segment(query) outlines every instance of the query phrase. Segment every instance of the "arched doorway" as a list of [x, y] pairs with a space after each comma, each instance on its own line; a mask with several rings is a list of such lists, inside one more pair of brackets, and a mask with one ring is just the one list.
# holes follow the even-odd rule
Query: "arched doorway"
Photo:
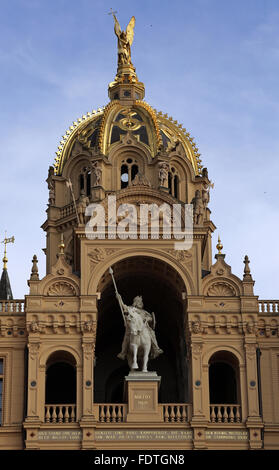
[[231, 353], [227, 351], [219, 351], [211, 356], [209, 363], [209, 380], [210, 402], [212, 404], [236, 404], [240, 403], [239, 371], [239, 364], [237, 358]]
[[[134, 256], [120, 261], [113, 266], [114, 275], [119, 292], [125, 304], [132, 305], [134, 297], [138, 295], [142, 296], [145, 310], [155, 313], [156, 321], [156, 336], [159, 346], [165, 352], [157, 358], [149, 362], [149, 370], [156, 371], [161, 378], [159, 401], [167, 403], [182, 402], [188, 402], [188, 375], [186, 359], [186, 347], [184, 335], [183, 308], [182, 292], [185, 292], [185, 286], [179, 274], [170, 265], [160, 260], [145, 256]], [[116, 356], [120, 352], [125, 330], [120, 308], [116, 299], [114, 287], [110, 276], [107, 271], [99, 282], [98, 291], [102, 293], [98, 306], [98, 321], [96, 345], [95, 387], [94, 401], [101, 403], [118, 403], [123, 401], [124, 379], [129, 372], [128, 365]]]
[[46, 365], [46, 375], [45, 404], [76, 404], [76, 362], [74, 357], [69, 352], [59, 350], [61, 351], [56, 351], [49, 356]]

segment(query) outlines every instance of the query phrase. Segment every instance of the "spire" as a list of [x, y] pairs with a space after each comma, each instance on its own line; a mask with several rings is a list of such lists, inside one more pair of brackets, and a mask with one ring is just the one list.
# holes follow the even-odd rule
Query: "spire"
[[7, 244], [10, 243], [14, 243], [14, 237], [7, 238], [5, 232], [5, 237], [3, 241], [0, 243], [4, 243], [4, 256], [2, 262], [3, 260], [3, 269], [1, 278], [0, 283], [0, 299], [3, 300], [12, 300], [13, 296], [10, 283], [7, 267], [8, 258], [7, 257]]
[[135, 19], [134, 15], [131, 19], [125, 31], [122, 31], [119, 23], [115, 15], [116, 12], [111, 10], [110, 14], [114, 17], [114, 32], [117, 37], [118, 57], [117, 73], [113, 82], [112, 81], [109, 85], [108, 93], [111, 100], [120, 100], [121, 103], [130, 105], [134, 100], [143, 100], [145, 93], [144, 84], [138, 81], [136, 70], [131, 61], [131, 48], [134, 36]]

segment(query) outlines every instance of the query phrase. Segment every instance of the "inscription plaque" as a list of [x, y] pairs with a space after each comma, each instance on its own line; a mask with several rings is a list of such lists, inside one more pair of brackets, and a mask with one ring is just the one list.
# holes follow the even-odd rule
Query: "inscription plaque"
[[66, 431], [61, 430], [57, 431], [46, 430], [44, 431], [40, 430], [39, 432], [38, 430], [38, 439], [41, 440], [63, 440], [63, 441], [67, 440], [71, 441], [72, 440], [81, 440], [82, 438], [82, 433], [80, 430], [72, 431]]
[[217, 440], [248, 440], [248, 431], [231, 431], [225, 430], [221, 431], [206, 431], [205, 434], [206, 439]]
[[134, 395], [133, 409], [136, 411], [151, 410], [155, 409], [154, 408], [154, 391], [149, 389], [147, 390], [140, 390], [135, 392]]
[[96, 441], [119, 441], [123, 440], [144, 441], [151, 441], [149, 440], [160, 441], [164, 440], [169, 441], [174, 441], [189, 440], [193, 439], [193, 434], [192, 430], [174, 430], [170, 431], [162, 430], [142, 430], [96, 430], [95, 435]]

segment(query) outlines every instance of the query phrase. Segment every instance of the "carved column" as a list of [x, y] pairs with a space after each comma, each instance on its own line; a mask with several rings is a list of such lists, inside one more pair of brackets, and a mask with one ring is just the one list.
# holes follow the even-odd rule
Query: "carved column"
[[93, 383], [94, 379], [93, 375], [94, 369], [95, 345], [96, 339], [96, 322], [86, 322], [83, 327], [83, 339], [82, 343], [83, 359], [83, 379], [82, 388], [83, 392], [82, 403], [82, 421], [89, 419], [92, 421], [93, 417]]
[[39, 369], [39, 353], [41, 342], [39, 333], [33, 333], [29, 335], [28, 350], [28, 367], [27, 390], [27, 415], [23, 424], [26, 431], [26, 449], [34, 449], [38, 448], [37, 438], [37, 434], [40, 424], [43, 419], [44, 410], [41, 410], [40, 384]]
[[80, 426], [83, 432], [82, 449], [90, 449], [94, 448], [94, 430], [93, 426], [96, 421], [93, 410], [93, 401], [94, 379], [94, 362], [95, 354], [96, 334], [97, 322], [91, 320], [83, 323], [82, 330], [83, 330], [82, 345], [83, 362], [82, 375], [82, 417], [80, 422]]
[[197, 332], [191, 335], [191, 342], [190, 346], [191, 350], [191, 361], [192, 389], [192, 418], [191, 425], [193, 428], [193, 443], [195, 449], [201, 449], [206, 448], [205, 429], [206, 422], [205, 405], [204, 403], [206, 386], [202, 363], [202, 357], [203, 341], [199, 330], [194, 330]]
[[27, 396], [27, 416], [26, 421], [38, 421], [40, 417], [39, 403], [40, 403], [38, 394], [39, 392], [38, 387], [39, 359], [40, 339], [39, 334], [35, 334], [29, 337], [28, 350], [28, 373]]
[[262, 448], [261, 433], [261, 429], [263, 426], [262, 420], [259, 414], [258, 386], [257, 371], [256, 344], [252, 338], [246, 338], [245, 346], [246, 364], [247, 394], [247, 408], [248, 416], [246, 424], [250, 431], [250, 448]]

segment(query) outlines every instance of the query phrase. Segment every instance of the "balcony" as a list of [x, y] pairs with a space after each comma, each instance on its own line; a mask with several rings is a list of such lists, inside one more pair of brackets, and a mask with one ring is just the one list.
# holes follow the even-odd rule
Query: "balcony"
[[44, 420], [45, 423], [71, 423], [76, 422], [76, 405], [74, 404], [56, 404], [54, 405], [45, 405], [45, 409]]
[[[128, 404], [112, 404], [106, 403], [104, 404], [94, 404], [94, 414], [98, 423], [122, 423], [126, 422], [128, 408]], [[56, 404], [54, 405], [45, 405], [44, 422], [47, 423], [71, 423], [76, 422], [76, 404]], [[210, 404], [210, 423], [241, 423], [241, 406], [236, 404]], [[172, 404], [158, 404], [163, 423], [189, 423], [192, 416], [191, 404]]]
[[241, 421], [241, 409], [240, 405], [232, 404], [211, 404], [210, 407], [210, 422], [213, 423], [240, 423]]
[[279, 315], [279, 300], [258, 300], [259, 312], [259, 313], [266, 314], [264, 313], [268, 314]]
[[0, 314], [5, 314], [22, 313], [24, 312], [25, 302], [25, 300], [24, 299], [21, 299], [17, 300], [1, 300], [0, 303]]

